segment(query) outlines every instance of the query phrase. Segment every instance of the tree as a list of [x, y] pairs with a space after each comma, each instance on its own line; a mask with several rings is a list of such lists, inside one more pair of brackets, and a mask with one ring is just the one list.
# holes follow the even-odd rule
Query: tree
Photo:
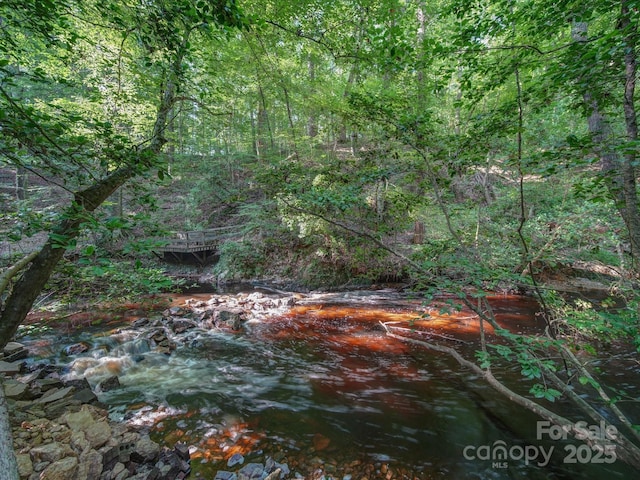
[[[189, 72], [185, 61], [191, 53], [191, 43], [197, 35], [216, 33], [216, 27], [235, 28], [244, 26], [244, 19], [234, 0], [213, 3], [182, 1], [77, 2], [72, 0], [44, 2], [25, 2], [9, 0], [0, 6], [0, 158], [16, 168], [25, 169], [47, 180], [67, 192], [68, 202], [50, 227], [48, 239], [39, 251], [4, 272], [0, 294], [0, 347], [4, 346], [14, 335], [64, 254], [82, 231], [94, 221], [93, 212], [120, 187], [130, 180], [155, 169], [161, 174], [164, 168], [162, 153], [172, 109], [185, 92]], [[112, 107], [137, 103], [138, 95], [156, 97], [137, 110], [150, 117], [125, 120], [129, 114]], [[83, 55], [92, 50], [101, 53], [96, 66], [83, 62]], [[107, 71], [117, 79], [115, 91], [99, 79]], [[7, 426], [2, 424], [2, 453], [9, 452]], [[9, 474], [17, 478], [14, 462], [8, 462]], [[4, 396], [0, 396], [0, 407], [4, 408]], [[136, 119], [145, 127], [139, 131]]]
[[[611, 62], [617, 72], [606, 84], [611, 85], [620, 92], [621, 100], [613, 100], [597, 86], [594, 91], [593, 86], [603, 82], [595, 82], [597, 73], [586, 68], [581, 68], [576, 83], [582, 91], [585, 110], [588, 116], [588, 125], [595, 152], [601, 162], [601, 172], [604, 177], [611, 196], [615, 200], [618, 211], [625, 224], [635, 271], [640, 268], [638, 258], [640, 250], [640, 207], [637, 193], [636, 144], [638, 139], [637, 116], [635, 107], [636, 63], [637, 56], [638, 16], [635, 4], [623, 0], [619, 2], [619, 13], [608, 20], [615, 25], [604, 33], [605, 39], [589, 36], [588, 29], [589, 21], [597, 12], [596, 7], [577, 12], [572, 24], [572, 37], [576, 45], [573, 50], [577, 57], [587, 62], [596, 55], [602, 55], [604, 48], [614, 53], [611, 57]], [[615, 109], [623, 111], [626, 139], [617, 139], [606, 110], [612, 103]]]
[[[385, 71], [382, 79], [370, 79], [349, 96], [354, 115], [370, 128], [378, 125], [386, 139], [395, 140], [423, 160], [432, 187], [428, 191], [440, 205], [456, 250], [440, 268], [454, 269], [460, 280], [437, 274], [432, 260], [417, 258], [411, 265], [426, 284], [458, 294], [465, 305], [477, 314], [481, 332], [480, 347], [475, 358], [468, 358], [452, 347], [393, 333], [393, 327], [385, 326], [389, 334], [451, 356], [464, 367], [470, 369], [511, 400], [579, 436], [575, 419], [560, 415], [541, 403], [563, 397], [576, 407], [575, 413], [596, 423], [614, 418], [621, 432], [614, 444], [619, 458], [635, 467], [640, 467], [639, 434], [630, 419], [572, 349], [569, 315], [560, 319], [547, 308], [544, 296], [540, 295], [548, 330], [540, 336], [517, 336], [497, 325], [483, 293], [491, 273], [482, 265], [480, 253], [470, 231], [459, 231], [450, 215], [451, 205], [444, 188], [456, 167], [470, 171], [484, 167], [481, 162], [498, 150], [501, 157], [497, 165], [517, 178], [517, 220], [514, 224], [514, 237], [519, 239], [521, 256], [520, 272], [526, 264], [529, 275], [516, 279], [540, 293], [532, 264], [536, 253], [530, 249], [526, 228], [530, 216], [524, 186], [525, 176], [558, 168], [565, 151], [559, 147], [555, 157], [535, 154], [537, 132], [528, 130], [529, 115], [539, 112], [569, 91], [583, 93], [582, 87], [591, 86], [590, 98], [625, 112], [626, 139], [605, 144], [616, 152], [615, 161], [607, 163], [611, 197], [615, 198], [631, 238], [634, 230], [633, 211], [637, 209], [634, 163], [636, 137], [634, 104], [636, 13], [624, 4], [620, 15], [611, 15], [609, 2], [591, 2], [586, 7], [589, 17], [597, 21], [600, 35], [588, 39], [590, 56], [575, 56], [576, 47], [570, 31], [574, 4], [487, 1], [450, 4], [450, 15], [439, 23], [453, 27], [448, 36], [431, 37], [433, 51], [456, 56], [455, 61], [439, 62], [431, 57], [431, 67], [442, 67], [429, 81], [411, 73], [425, 71], [424, 55], [399, 57], [393, 73], [404, 82], [393, 85]], [[425, 89], [440, 93], [443, 104], [457, 107], [466, 121], [453, 136], [436, 119], [438, 110], [433, 104], [434, 95], [420, 95]], [[501, 382], [491, 367], [518, 362], [524, 377], [533, 382], [528, 396]], [[622, 337], [638, 340], [632, 303], [624, 315], [604, 328], [614, 329], [615, 322]], [[579, 153], [598, 153], [604, 143], [595, 136], [601, 132], [592, 129], [590, 139]], [[576, 380], [598, 400], [585, 401], [577, 392]], [[490, 326], [500, 338], [491, 345], [483, 334]], [[450, 85], [458, 83], [461, 95], [453, 87], [441, 94], [438, 85]], [[585, 165], [585, 158], [570, 157], [571, 167]], [[602, 327], [603, 318], [594, 313], [589, 322]], [[582, 97], [577, 96], [573, 107], [580, 113]], [[453, 117], [451, 109], [441, 109], [442, 115]], [[607, 58], [603, 65], [593, 58]]]
[[[162, 152], [172, 109], [185, 93], [185, 82], [189, 73], [185, 63], [196, 35], [212, 33], [216, 25], [227, 27], [242, 26], [244, 19], [233, 1], [210, 4], [188, 2], [61, 2], [51, 2], [51, 9], [38, 3], [34, 10], [20, 2], [3, 7], [2, 15], [13, 21], [3, 29], [0, 98], [2, 105], [0, 154], [12, 164], [35, 172], [68, 192], [69, 202], [51, 228], [48, 240], [24, 270], [13, 271], [16, 281], [4, 300], [0, 314], [0, 345], [4, 345], [15, 333], [68, 247], [72, 246], [82, 229], [93, 221], [92, 213], [121, 186], [132, 178], [154, 169], [163, 170]], [[109, 105], [137, 101], [136, 95], [154, 94], [158, 100], [146, 104], [143, 110], [150, 118], [137, 119], [148, 126], [148, 133], [136, 131], [137, 125], [125, 123], [128, 111], [121, 112], [115, 124], [109, 119], [118, 114]], [[81, 61], [82, 54], [93, 45], [106, 52], [94, 70]], [[110, 91], [97, 81], [98, 69], [106, 69], [118, 79], [116, 91]], [[14, 39], [21, 37], [31, 39], [19, 48]], [[79, 100], [67, 106], [61, 100], [74, 96]], [[62, 63], [70, 60], [74, 62], [58, 73]], [[73, 66], [90, 72], [84, 74], [73, 71]], [[34, 58], [47, 61], [36, 68]], [[31, 89], [38, 89], [35, 94], [23, 93]], [[126, 92], [124, 85], [128, 80], [130, 91]], [[68, 86], [59, 93], [60, 84]], [[45, 46], [54, 53], [44, 53]]]

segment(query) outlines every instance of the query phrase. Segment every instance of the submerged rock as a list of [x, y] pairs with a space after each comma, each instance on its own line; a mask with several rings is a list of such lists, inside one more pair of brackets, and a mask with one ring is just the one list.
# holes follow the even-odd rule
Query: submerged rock
[[120, 387], [120, 382], [118, 377], [114, 375], [109, 377], [98, 384], [97, 389], [100, 392], [106, 392], [114, 390]]
[[216, 325], [223, 328], [226, 327], [236, 331], [241, 329], [244, 318], [243, 317], [243, 310], [219, 310], [216, 315]]
[[69, 356], [76, 355], [87, 352], [90, 348], [90, 346], [83, 342], [79, 342], [81, 343], [76, 343], [65, 347], [63, 351], [65, 355]]
[[234, 472], [224, 471], [218, 471], [215, 476], [213, 480], [237, 480], [238, 476]]

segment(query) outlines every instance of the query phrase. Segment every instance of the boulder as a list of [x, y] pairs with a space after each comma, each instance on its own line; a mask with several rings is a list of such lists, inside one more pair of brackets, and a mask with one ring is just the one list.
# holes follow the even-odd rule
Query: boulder
[[22, 362], [9, 362], [0, 360], [0, 374], [14, 375], [21, 372], [24, 365]]
[[171, 325], [172, 330], [177, 334], [181, 334], [188, 330], [196, 327], [195, 322], [189, 319], [181, 318], [177, 318], [172, 320]]
[[120, 462], [118, 462], [112, 467], [111, 472], [110, 478], [114, 479], [115, 480], [124, 472], [125, 472], [126, 468], [124, 464]]
[[45, 417], [49, 419], [53, 420], [61, 415], [66, 412], [71, 412], [78, 411], [81, 406], [80, 402], [74, 399], [72, 394], [65, 397], [55, 401], [44, 404], [45, 413]]
[[33, 472], [33, 463], [31, 460], [30, 454], [26, 453], [16, 454], [16, 459], [17, 463], [19, 476], [22, 478], [29, 477]]
[[83, 342], [79, 342], [81, 343], [76, 343], [68, 346], [63, 349], [64, 354], [68, 356], [81, 354], [82, 353], [87, 352], [90, 348], [90, 346]]
[[106, 421], [99, 421], [93, 423], [86, 428], [84, 432], [86, 439], [94, 450], [106, 444], [111, 437], [112, 433], [111, 428]]
[[216, 322], [217, 326], [224, 328], [224, 327], [229, 328], [233, 330], [240, 330], [242, 326], [243, 320], [243, 314], [242, 310], [219, 310], [216, 315]]
[[20, 400], [27, 399], [29, 395], [28, 385], [17, 381], [11, 380], [7, 380], [4, 384], [4, 390], [6, 398], [14, 400]]
[[28, 356], [28, 350], [22, 344], [15, 342], [8, 342], [3, 349], [3, 356], [5, 361], [10, 362], [23, 359]]
[[191, 470], [190, 461], [183, 460], [182, 453], [177, 453], [175, 449], [171, 450], [165, 448], [161, 453], [160, 457], [156, 465], [160, 472], [160, 478], [168, 480], [172, 480], [188, 476]]
[[248, 463], [237, 472], [238, 480], [262, 480], [263, 475], [264, 471], [264, 465], [257, 463]]
[[31, 383], [33, 390], [38, 390], [43, 393], [47, 391], [51, 390], [55, 388], [61, 388], [65, 386], [61, 380], [57, 378], [44, 378], [35, 380]]
[[175, 445], [173, 450], [176, 455], [182, 460], [185, 462], [189, 462], [190, 461], [190, 457], [189, 448], [187, 444], [182, 442], [180, 442]]
[[70, 445], [74, 450], [77, 454], [83, 454], [91, 450], [91, 447], [85, 436], [83, 431], [73, 431], [71, 435], [70, 441]]
[[81, 377], [83, 378], [65, 380], [64, 382], [64, 386], [66, 387], [71, 386], [73, 387], [77, 390], [82, 390], [86, 388], [91, 388], [91, 387], [88, 381], [85, 377]]
[[63, 388], [55, 388], [47, 391], [43, 396], [36, 400], [37, 403], [51, 403], [63, 399], [68, 396], [74, 391], [73, 387], [65, 387]]
[[140, 439], [140, 435], [135, 432], [124, 432], [120, 438], [118, 447], [119, 453], [119, 461], [125, 463], [130, 462], [132, 454], [135, 450], [137, 444]]
[[152, 441], [148, 435], [142, 435], [135, 445], [132, 453], [131, 454], [131, 459], [139, 463], [144, 463], [156, 460], [160, 452], [160, 446], [156, 442]]
[[243, 464], [245, 460], [243, 455], [239, 453], [235, 453], [228, 459], [227, 463], [227, 467], [231, 468], [236, 466], [237, 465], [241, 465]]
[[275, 470], [267, 476], [264, 480], [280, 480], [280, 479], [282, 475], [282, 470], [279, 468], [278, 468]]
[[238, 476], [234, 472], [224, 471], [217, 471], [216, 476], [215, 475], [214, 480], [237, 480]]
[[141, 328], [145, 326], [149, 325], [150, 321], [148, 318], [144, 317], [136, 320], [132, 323], [132, 327], [135, 329]]
[[103, 464], [102, 457], [96, 450], [89, 450], [79, 456], [78, 461], [78, 468], [75, 480], [88, 480], [99, 479], [103, 469]]
[[73, 399], [78, 401], [83, 404], [93, 404], [99, 402], [97, 397], [91, 388], [85, 388], [74, 392]]
[[174, 306], [166, 310], [162, 313], [164, 317], [170, 317], [181, 316], [185, 314], [186, 313], [184, 309], [183, 308], [178, 306]]
[[82, 431], [86, 430], [89, 426], [95, 422], [94, 418], [89, 409], [83, 406], [80, 411], [63, 415], [60, 419], [60, 421], [68, 425], [71, 430], [78, 431]]
[[53, 442], [32, 448], [29, 453], [32, 461], [35, 464], [45, 462], [53, 463], [67, 456], [73, 455], [73, 452], [68, 445], [56, 442]]
[[49, 465], [40, 474], [39, 480], [67, 480], [75, 478], [76, 473], [78, 469], [78, 461], [76, 457], [66, 457]]
[[97, 391], [102, 392], [106, 392], [117, 389], [121, 386], [118, 377], [114, 375], [107, 378], [107, 379], [103, 380], [99, 383], [97, 387]]

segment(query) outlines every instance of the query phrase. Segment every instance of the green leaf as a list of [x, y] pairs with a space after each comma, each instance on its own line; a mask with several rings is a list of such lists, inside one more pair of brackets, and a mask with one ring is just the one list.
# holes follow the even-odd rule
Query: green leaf
[[561, 397], [561, 392], [557, 390], [551, 388], [547, 388], [545, 392], [545, 399], [546, 399], [552, 402]]
[[484, 351], [477, 351], [476, 353], [476, 357], [478, 361], [480, 368], [485, 369], [489, 368], [491, 365], [491, 359], [489, 353]]
[[581, 385], [585, 385], [588, 384], [592, 386], [594, 388], [599, 388], [599, 384], [592, 378], [584, 376], [579, 376], [578, 380]]
[[91, 270], [92, 274], [96, 276], [101, 276], [105, 275], [107, 271], [103, 268], [98, 266], [94, 266]]
[[504, 345], [488, 345], [492, 348], [494, 348], [499, 355], [508, 360], [511, 359], [514, 354], [513, 350], [508, 346]]

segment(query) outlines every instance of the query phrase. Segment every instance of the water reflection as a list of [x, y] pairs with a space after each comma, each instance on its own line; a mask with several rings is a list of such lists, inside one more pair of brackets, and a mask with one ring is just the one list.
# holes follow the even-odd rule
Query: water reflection
[[[92, 384], [111, 374], [118, 374], [122, 388], [103, 394], [101, 399], [109, 405], [113, 416], [152, 428], [155, 438], [165, 442], [185, 441], [195, 446], [193, 467], [195, 475], [211, 478], [234, 453], [285, 451], [288, 458], [302, 458], [347, 464], [355, 462], [389, 462], [416, 478], [597, 478], [604, 473], [613, 478], [623, 478], [629, 472], [622, 466], [569, 469], [558, 459], [545, 469], [516, 462], [503, 469], [494, 467], [491, 462], [466, 460], [461, 453], [466, 446], [491, 444], [496, 441], [524, 444], [535, 441], [536, 416], [525, 412], [464, 371], [450, 358], [386, 336], [380, 322], [395, 322], [414, 332], [438, 336], [439, 340], [450, 341], [472, 353], [477, 345], [478, 323], [472, 313], [464, 310], [443, 314], [439, 306], [424, 307], [420, 302], [393, 298], [371, 298], [357, 304], [352, 301], [301, 304], [286, 314], [248, 323], [242, 334], [200, 328], [190, 331], [171, 356], [151, 351], [147, 342], [132, 330], [108, 336], [101, 333], [90, 340], [93, 350], [72, 362], [70, 375], [88, 376]], [[501, 324], [516, 331], [534, 331], [542, 327], [535, 313], [535, 304], [515, 297], [504, 296], [491, 299]]]

